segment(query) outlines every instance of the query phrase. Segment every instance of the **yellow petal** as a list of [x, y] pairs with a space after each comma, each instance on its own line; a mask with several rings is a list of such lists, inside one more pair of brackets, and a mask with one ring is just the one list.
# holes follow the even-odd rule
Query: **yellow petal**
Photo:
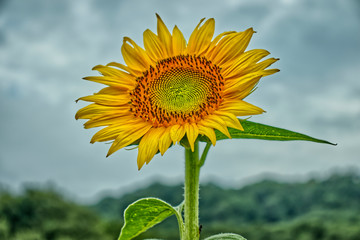
[[262, 72], [257, 72], [253, 73], [250, 73], [241, 77], [232, 79], [227, 79], [225, 83], [224, 90], [224, 97], [228, 98], [237, 99], [242, 99], [246, 97], [253, 89], [259, 81], [263, 74]]
[[126, 41], [130, 43], [134, 48], [138, 54], [141, 59], [141, 60], [147, 67], [147, 68], [153, 63], [149, 57], [148, 56], [145, 50], [135, 43], [132, 39], [128, 37], [124, 37], [124, 41]]
[[182, 33], [178, 28], [175, 24], [175, 26], [173, 30], [172, 44], [173, 46], [173, 53], [175, 56], [178, 55], [182, 54], [186, 48], [186, 41]]
[[171, 127], [167, 127], [165, 131], [161, 137], [160, 136], [159, 143], [159, 150], [161, 154], [162, 156], [170, 146], [172, 142], [172, 140], [170, 134]]
[[264, 76], [266, 76], [271, 75], [280, 71], [279, 69], [267, 69], [262, 72], [264, 72]]
[[207, 126], [205, 127], [210, 127], [216, 129], [217, 129], [229, 138], [231, 138], [231, 136], [229, 132], [228, 131], [227, 126], [224, 120], [223, 120], [219, 117], [215, 115], [208, 115], [207, 118], [198, 123], [200, 125]]
[[260, 49], [254, 49], [243, 53], [230, 65], [226, 67], [223, 67], [222, 72], [223, 75], [230, 78], [231, 77], [240, 75], [244, 75], [243, 71], [250, 66], [254, 65], [255, 64], [260, 60], [270, 54], [271, 53], [266, 50]]
[[78, 111], [75, 116], [76, 119], [89, 119], [96, 116], [104, 114], [118, 113], [119, 111], [123, 111], [124, 109], [120, 107], [99, 105], [94, 103], [80, 109]]
[[109, 115], [101, 115], [93, 118], [89, 120], [84, 124], [84, 128], [86, 129], [103, 126], [107, 126], [111, 125], [118, 124], [123, 121], [122, 118], [122, 117], [127, 116], [130, 114], [127, 112], [122, 112], [118, 113]]
[[119, 134], [118, 136], [112, 144], [107, 154], [107, 158], [109, 156], [118, 150], [131, 144], [146, 134], [152, 126], [151, 125], [144, 122], [141, 124], [129, 126], [122, 131], [120, 136]]
[[160, 40], [158, 36], [151, 31], [151, 30], [148, 29], [144, 31], [143, 36], [144, 45], [147, 52], [151, 59], [155, 62], [157, 62], [157, 61], [168, 57], [167, 52], [166, 54], [165, 49], [162, 42]]
[[113, 140], [117, 138], [123, 131], [123, 129], [118, 127], [119, 126], [112, 125], [114, 126], [109, 126], [102, 129], [95, 133], [91, 140], [90, 139], [90, 143], [101, 142]]
[[[261, 71], [268, 67], [280, 59], [276, 58], [270, 58], [261, 62], [250, 66], [243, 71], [244, 74], [251, 72]], [[271, 69], [274, 70], [278, 70], [276, 69]], [[271, 74], [266, 74], [269, 75]]]
[[192, 152], [194, 152], [194, 144], [198, 136], [199, 132], [199, 130], [196, 124], [192, 123], [191, 124], [187, 123], [185, 125], [185, 129], [187, 136], [188, 141], [190, 145]]
[[112, 67], [100, 65], [96, 65], [98, 66], [93, 67], [92, 71], [93, 70], [99, 71], [104, 77], [86, 77], [83, 79], [98, 82], [102, 81], [106, 81], [111, 84], [106, 84], [108, 85], [112, 84], [113, 85], [120, 85], [118, 86], [125, 85], [134, 86], [136, 83], [135, 79], [136, 77], [131, 74], [128, 73]]
[[195, 53], [198, 55], [207, 50], [214, 34], [215, 26], [215, 20], [212, 18], [206, 21], [199, 29], [199, 27], [201, 23], [204, 19], [202, 19], [191, 35], [188, 42], [187, 51], [190, 55]]
[[221, 111], [225, 111], [233, 113], [236, 116], [243, 116], [254, 115], [264, 113], [264, 110], [256, 106], [246, 102], [242, 100], [234, 99], [227, 99], [229, 100], [223, 102], [219, 109]]
[[102, 75], [107, 76], [122, 78], [124, 78], [130, 80], [130, 81], [133, 80], [134, 77], [128, 73], [112, 67], [108, 66], [100, 65], [97, 65], [91, 69], [94, 70], [99, 71]]
[[167, 51], [168, 56], [172, 56], [172, 37], [168, 29], [158, 14], [156, 14], [157, 20], [157, 30], [158, 36], [160, 40], [163, 44], [165, 46], [165, 50]]
[[128, 67], [137, 71], [142, 72], [148, 69], [149, 65], [149, 62], [145, 61], [145, 57], [142, 53], [138, 51], [128, 43], [126, 42], [130, 39], [128, 38], [124, 38], [123, 44], [121, 48], [121, 51], [125, 62], [128, 66]]
[[207, 53], [206, 51], [206, 56], [211, 56], [212, 53], [215, 47], [221, 39], [225, 36], [236, 33], [235, 31], [226, 31], [228, 32], [224, 32], [215, 37], [213, 41], [210, 43]]
[[175, 126], [172, 126], [170, 132], [170, 136], [173, 142], [173, 144], [175, 144], [181, 140], [184, 136], [185, 134], [185, 130], [184, 126], [177, 125], [173, 125]]
[[262, 71], [258, 71], [256, 72], [252, 72], [242, 76], [238, 77], [227, 78], [225, 79], [224, 90], [225, 92], [227, 89], [234, 88], [238, 88], [238, 85], [241, 85], [248, 82], [251, 82], [255, 79], [259, 79], [263, 76], [263, 72]]
[[126, 90], [120, 89], [115, 87], [109, 86], [110, 87], [106, 87], [102, 89], [98, 92], [98, 94], [102, 94], [115, 95], [120, 95], [125, 94], [125, 95], [129, 92]]
[[232, 60], [237, 58], [238, 56], [244, 52], [249, 43], [252, 36], [254, 32], [252, 28], [250, 28], [246, 30], [247, 31], [237, 33], [237, 34], [225, 36], [219, 43], [215, 48], [210, 59], [216, 64], [220, 66], [224, 65], [225, 64], [232, 64]]
[[96, 95], [92, 95], [79, 98], [78, 100], [94, 102], [98, 104], [109, 106], [115, 106], [127, 104], [130, 100], [129, 95], [117, 95], [99, 94], [94, 94]]
[[[92, 143], [96, 142], [100, 142], [107, 141], [115, 139], [119, 136], [123, 135], [123, 132], [134, 130], [144, 127], [144, 125], [149, 125], [139, 119], [137, 119], [132, 116], [122, 116], [122, 117], [118, 119], [118, 123], [114, 124], [111, 125], [102, 129], [95, 133], [90, 142]], [[138, 126], [140, 127], [135, 127]]]
[[213, 128], [204, 126], [202, 125], [198, 125], [199, 130], [199, 134], [201, 134], [207, 136], [209, 138], [213, 145], [214, 147], [216, 144], [216, 136]]
[[116, 67], [125, 71], [136, 77], [141, 76], [142, 76], [142, 71], [136, 70], [122, 64], [115, 62], [111, 62], [106, 65], [109, 66]]
[[139, 144], [139, 149], [137, 161], [139, 171], [145, 163], [149, 163], [154, 156], [158, 151], [159, 149], [159, 139], [165, 130], [165, 128], [151, 128], [142, 138]]
[[106, 77], [102, 76], [91, 76], [89, 77], [85, 77], [82, 79], [86, 80], [103, 84], [125, 90], [130, 90], [134, 89], [136, 83], [132, 80], [133, 81], [129, 81], [125, 79], [121, 79], [117, 77], [113, 77], [107, 76]]
[[221, 111], [217, 111], [213, 113], [217, 115], [224, 120], [227, 126], [236, 129], [244, 131], [242, 130], [244, 130], [239, 121], [234, 114], [227, 112]]

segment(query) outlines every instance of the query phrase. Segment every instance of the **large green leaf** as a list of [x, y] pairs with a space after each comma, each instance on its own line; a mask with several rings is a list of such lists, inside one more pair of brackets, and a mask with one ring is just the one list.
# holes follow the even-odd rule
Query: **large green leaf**
[[125, 223], [122, 229], [118, 240], [129, 240], [135, 237], [174, 214], [177, 214], [176, 209], [167, 203], [159, 199], [155, 198], [146, 198], [144, 199], [140, 199], [128, 206], [124, 213]]
[[221, 233], [223, 234], [219, 234], [211, 236], [205, 239], [206, 240], [246, 240], [246, 239], [239, 235], [231, 233]]
[[[228, 128], [230, 134], [232, 138], [255, 139], [269, 140], [286, 141], [298, 140], [307, 141], [337, 145], [327, 141], [311, 137], [310, 136], [284, 129], [262, 124], [249, 121], [245, 120], [239, 120], [245, 131], [236, 130], [238, 129]], [[219, 140], [228, 139], [228, 137], [219, 131], [215, 129], [216, 139]], [[203, 142], [211, 142], [206, 136], [200, 136], [199, 140]]]

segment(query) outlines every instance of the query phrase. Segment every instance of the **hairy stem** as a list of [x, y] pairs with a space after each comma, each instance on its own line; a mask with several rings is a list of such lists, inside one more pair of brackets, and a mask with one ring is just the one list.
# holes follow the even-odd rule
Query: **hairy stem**
[[211, 143], [207, 143], [204, 149], [200, 159], [199, 165], [201, 168], [204, 164], [208, 153], [211, 146]]
[[199, 157], [199, 145], [198, 141], [195, 142], [194, 153], [189, 148], [185, 148], [185, 206], [184, 213], [185, 227], [185, 231], [183, 235], [184, 240], [199, 240], [199, 174], [200, 170]]

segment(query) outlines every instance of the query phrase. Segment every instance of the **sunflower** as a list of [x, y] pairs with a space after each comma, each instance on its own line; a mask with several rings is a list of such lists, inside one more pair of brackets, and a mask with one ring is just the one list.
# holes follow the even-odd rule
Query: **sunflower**
[[243, 130], [236, 116], [246, 116], [264, 113], [262, 109], [242, 100], [253, 92], [261, 77], [276, 73], [279, 69], [265, 69], [279, 59], [271, 58], [259, 61], [270, 54], [267, 50], [259, 49], [245, 51], [254, 32], [252, 28], [240, 32], [230, 31], [222, 33], [214, 38], [215, 19], [201, 20], [192, 33], [187, 43], [177, 26], [170, 32], [157, 13], [157, 34], [148, 29], [143, 34], [144, 49], [129, 38], [125, 36], [121, 50], [126, 65], [114, 62], [105, 65], [97, 65], [92, 69], [100, 72], [102, 76], [85, 77], [84, 79], [104, 84], [108, 86], [93, 95], [82, 97], [77, 99], [93, 103], [77, 111], [76, 119], [90, 119], [84, 124], [84, 128], [103, 127], [91, 138], [91, 143], [107, 141], [113, 141], [107, 156], [138, 141], [138, 153], [137, 162], [139, 170], [146, 163], [150, 162], [154, 155], [160, 151], [162, 156], [170, 146], [177, 143], [186, 136], [192, 152], [194, 149], [194, 144], [199, 134], [208, 137], [214, 146], [216, 142], [215, 128], [230, 138], [228, 127]]

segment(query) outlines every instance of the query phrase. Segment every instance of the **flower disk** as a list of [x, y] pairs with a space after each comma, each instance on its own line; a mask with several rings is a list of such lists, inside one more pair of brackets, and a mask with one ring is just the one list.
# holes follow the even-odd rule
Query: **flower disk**
[[155, 68], [151, 67], [149, 71], [144, 72], [142, 77], [136, 79], [138, 84], [131, 93], [131, 110], [136, 117], [140, 117], [144, 120], [152, 123], [154, 127], [159, 127], [163, 126], [168, 127], [175, 124], [196, 123], [211, 113], [218, 108], [221, 102], [221, 96], [224, 84], [219, 68], [208, 61], [204, 57], [188, 56], [180, 56], [164, 59], [157, 63]]
[[273, 58], [259, 61], [270, 53], [266, 50], [258, 49], [245, 51], [254, 32], [252, 28], [239, 32], [224, 32], [213, 38], [215, 25], [214, 19], [202, 20], [198, 24], [187, 42], [176, 25], [171, 33], [157, 14], [157, 35], [148, 29], [144, 33], [144, 50], [129, 38], [125, 37], [121, 50], [126, 65], [114, 62], [110, 63], [106, 66], [100, 65], [93, 67], [103, 75], [83, 78], [109, 86], [92, 95], [77, 99], [93, 103], [77, 111], [76, 119], [89, 119], [85, 124], [85, 128], [104, 127], [91, 138], [91, 142], [113, 141], [108, 153], [108, 156], [120, 149], [135, 143], [139, 144], [139, 150], [137, 162], [139, 169], [151, 160], [158, 151], [163, 155], [170, 146], [179, 142], [186, 137], [193, 152], [194, 144], [199, 134], [208, 137], [214, 146], [216, 142], [215, 128], [230, 138], [228, 127], [243, 130], [237, 117], [264, 113], [262, 109], [242, 100], [255, 90], [260, 78], [278, 72], [278, 69], [266, 69], [279, 59]]

